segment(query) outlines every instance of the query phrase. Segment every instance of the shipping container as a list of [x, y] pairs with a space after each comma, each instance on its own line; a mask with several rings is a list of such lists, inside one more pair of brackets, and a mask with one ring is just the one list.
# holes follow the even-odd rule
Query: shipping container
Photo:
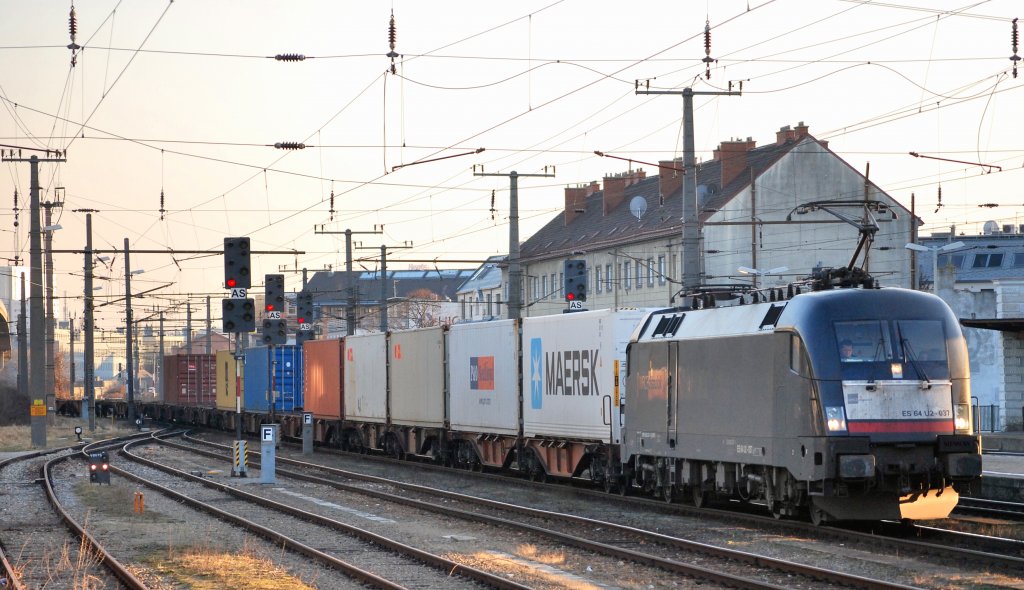
[[518, 431], [520, 409], [518, 388], [519, 378], [517, 331], [514, 319], [488, 322], [458, 324], [450, 328], [448, 333], [449, 413], [451, 430], [456, 431], [516, 435]]
[[390, 412], [391, 423], [397, 425], [439, 428], [445, 425], [444, 327], [418, 329], [390, 332], [388, 375], [390, 391]]
[[[275, 412], [291, 412], [303, 409], [302, 368], [302, 347], [294, 345], [273, 346], [276, 365], [272, 366], [269, 353], [270, 347], [255, 347], [245, 350], [245, 360], [243, 389], [244, 409], [253, 412], [270, 410], [269, 397], [273, 394], [273, 408]], [[274, 373], [274, 388], [272, 393], [268, 391], [271, 369]]]
[[640, 310], [605, 310], [527, 318], [523, 320], [522, 340], [523, 358], [523, 434], [527, 437], [574, 438], [618, 443], [621, 439], [619, 412], [620, 403], [625, 399], [626, 349], [634, 330], [647, 313]]
[[342, 404], [342, 369], [344, 342], [341, 338], [327, 340], [308, 340], [303, 345], [304, 380], [303, 385], [305, 401], [304, 411], [313, 413], [315, 417], [329, 419], [340, 419]]
[[386, 335], [382, 333], [370, 334], [346, 337], [343, 375], [344, 389], [344, 397], [343, 406], [345, 419], [358, 422], [386, 423], [387, 417], [387, 392], [386, 373], [387, 351]]
[[214, 354], [179, 354], [164, 357], [164, 402], [171, 405], [214, 407], [216, 403], [216, 362]]
[[236, 399], [237, 383], [236, 372], [237, 362], [232, 351], [218, 351], [215, 356], [216, 360], [216, 384], [217, 408], [227, 410], [237, 410]]

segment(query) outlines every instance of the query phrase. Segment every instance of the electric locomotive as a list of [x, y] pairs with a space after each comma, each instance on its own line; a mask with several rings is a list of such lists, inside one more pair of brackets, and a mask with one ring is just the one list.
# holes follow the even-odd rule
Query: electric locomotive
[[900, 288], [870, 288], [825, 289], [768, 302], [701, 309], [674, 309], [651, 313], [635, 332], [628, 350], [627, 398], [624, 402], [623, 462], [618, 484], [625, 489], [638, 487], [668, 499], [687, 492], [698, 506], [714, 500], [735, 499], [764, 503], [774, 515], [809, 515], [814, 523], [830, 520], [925, 519], [946, 517], [958, 501], [958, 492], [981, 476], [980, 438], [972, 430], [968, 355], [961, 329], [951, 310], [938, 296]]

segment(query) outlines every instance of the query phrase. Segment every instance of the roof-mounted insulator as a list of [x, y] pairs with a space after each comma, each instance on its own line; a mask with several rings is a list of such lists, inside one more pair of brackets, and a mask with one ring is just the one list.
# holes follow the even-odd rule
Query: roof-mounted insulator
[[1017, 78], [1017, 62], [1022, 59], [1018, 54], [1018, 44], [1019, 40], [1018, 27], [1017, 23], [1018, 19], [1014, 18], [1012, 21], [1011, 40], [1011, 45], [1013, 53], [1009, 59], [1012, 61], [1013, 68], [1012, 66], [1013, 77]]
[[279, 142], [274, 144], [275, 149], [290, 150], [298, 150], [305, 149], [306, 145], [304, 143], [296, 142]]
[[710, 79], [710, 65], [716, 61], [715, 59], [710, 57], [711, 41], [711, 31], [709, 21], [706, 21], [706, 24], [704, 34], [704, 43], [706, 56], [702, 60], [706, 65], [706, 79]]
[[287, 61], [291, 62], [296, 61], [303, 61], [307, 58], [304, 54], [287, 53], [285, 54], [278, 54], [274, 56], [274, 59], [278, 61]]
[[164, 192], [165, 191], [161, 190], [160, 195], [160, 207], [159, 211], [160, 215], [160, 220], [163, 221], [165, 212], [166, 212], [165, 207], [165, 197]]
[[330, 221], [334, 221], [335, 207], [335, 194], [332, 188], [330, 195], [330, 207], [329, 211], [330, 215]]
[[942, 198], [942, 192], [941, 185], [938, 186], [937, 205], [935, 211], [932, 213], [936, 213], [943, 207]]
[[390, 51], [385, 55], [391, 59], [390, 70], [392, 74], [396, 74], [395, 57], [396, 59], [399, 55], [395, 52], [397, 36], [397, 31], [395, 18], [392, 10], [389, 24], [388, 35]]

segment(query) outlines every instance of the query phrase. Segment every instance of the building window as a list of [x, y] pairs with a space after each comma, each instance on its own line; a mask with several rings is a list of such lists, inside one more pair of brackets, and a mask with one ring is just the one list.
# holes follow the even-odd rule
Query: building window
[[466, 312], [467, 312], [466, 298], [465, 295], [462, 299], [461, 304], [461, 314], [463, 319], [467, 318]]
[[665, 261], [665, 255], [658, 255], [658, 281], [660, 285], [664, 285], [666, 283], [666, 279], [665, 272], [666, 274]]
[[612, 264], [605, 264], [605, 283], [607, 292], [613, 292], [613, 279]]
[[953, 266], [958, 269], [962, 268], [965, 257], [964, 254], [944, 254], [939, 256], [938, 261], [940, 269], [941, 268], [951, 264]]
[[1024, 267], [1024, 252], [1018, 252], [1014, 254], [1013, 263], [1013, 268], [1019, 268]]
[[644, 269], [642, 261], [638, 260], [635, 262], [636, 274], [636, 288], [639, 289], [643, 288], [644, 276]]
[[623, 281], [625, 290], [631, 289], [631, 282], [632, 284], [631, 275], [631, 262], [628, 261], [623, 263]]
[[996, 253], [994, 254], [976, 254], [973, 263], [973, 268], [993, 268], [1000, 267], [1002, 263], [1003, 253]]
[[597, 293], [602, 293], [602, 277], [601, 268], [599, 265], [594, 268], [594, 277], [595, 289]]
[[487, 315], [489, 316], [493, 316], [492, 294], [488, 293], [486, 296], [487, 308]]
[[534, 302], [539, 299], [539, 281], [537, 277], [531, 277], [532, 282], [532, 286], [533, 296], [532, 298]]
[[541, 289], [542, 294], [541, 297], [543, 299], [547, 299], [549, 291], [548, 290], [547, 275], [541, 277], [542, 284]]
[[501, 295], [499, 294], [496, 299], [496, 316], [500, 316], [502, 313], [501, 309], [502, 301]]
[[558, 284], [554, 284], [554, 274], [552, 274], [552, 290], [555, 291], [557, 290], [557, 294], [558, 298], [562, 298], [564, 295], [563, 291], [564, 285], [564, 272], [560, 272]]
[[649, 288], [654, 286], [654, 271], [655, 267], [653, 258], [647, 258], [648, 275], [647, 273], [648, 284]]

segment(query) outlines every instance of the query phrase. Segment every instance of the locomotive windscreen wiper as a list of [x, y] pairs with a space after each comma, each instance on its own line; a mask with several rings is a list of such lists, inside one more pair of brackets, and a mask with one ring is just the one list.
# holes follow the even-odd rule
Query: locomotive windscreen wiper
[[902, 335], [902, 331], [898, 321], [896, 322], [897, 334], [907, 360], [909, 360], [916, 372], [924, 382], [924, 388], [930, 388], [930, 381], [917, 359], [909, 340]]

